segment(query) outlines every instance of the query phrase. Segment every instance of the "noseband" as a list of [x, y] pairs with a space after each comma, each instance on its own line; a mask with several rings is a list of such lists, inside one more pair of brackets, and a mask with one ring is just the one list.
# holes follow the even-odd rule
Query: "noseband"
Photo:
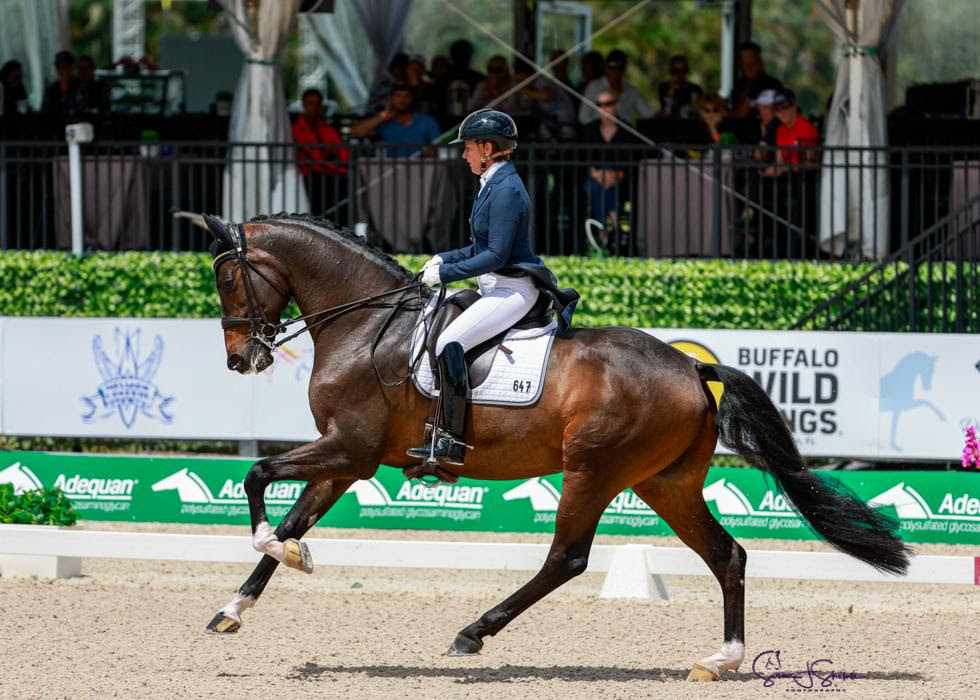
[[[371, 347], [372, 362], [374, 362], [374, 354], [381, 338], [396, 314], [401, 310], [422, 309], [423, 302], [421, 289], [423, 285], [417, 274], [411, 284], [374, 295], [280, 322], [268, 321], [263, 312], [255, 313], [258, 306], [250, 272], [254, 272], [287, 301], [294, 297], [290, 292], [283, 290], [247, 259], [247, 250], [243, 225], [239, 223], [227, 229], [234, 247], [215, 256], [211, 264], [216, 276], [221, 264], [235, 259], [241, 272], [247, 303], [247, 316], [222, 316], [221, 325], [224, 330], [238, 326], [249, 325], [250, 337], [272, 351], [303, 333], [333, 320], [351, 311], [361, 308], [392, 308], [391, 314], [382, 327]], [[391, 302], [377, 303], [381, 299], [399, 294], [409, 290], [418, 290], [417, 306], [408, 305], [413, 299], [403, 299]], [[288, 328], [301, 321], [307, 321], [302, 329], [277, 340]], [[382, 382], [389, 386], [397, 386], [382, 380], [380, 371], [375, 363], [375, 370]], [[445, 294], [444, 286], [440, 294], [440, 302]], [[405, 382], [406, 376], [398, 384]]]
[[250, 326], [250, 337], [272, 350], [282, 343], [276, 343], [277, 336], [285, 330], [285, 324], [269, 321], [263, 312], [255, 313], [258, 306], [250, 272], [254, 272], [288, 301], [293, 297], [273, 282], [247, 259], [247, 253], [244, 229], [241, 223], [227, 229], [235, 248], [217, 255], [211, 264], [216, 276], [221, 265], [234, 257], [238, 264], [246, 295], [248, 316], [222, 316], [221, 325], [224, 330], [243, 325]]

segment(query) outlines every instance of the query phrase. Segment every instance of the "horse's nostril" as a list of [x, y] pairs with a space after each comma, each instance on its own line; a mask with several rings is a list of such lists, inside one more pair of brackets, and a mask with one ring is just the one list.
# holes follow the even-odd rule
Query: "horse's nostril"
[[238, 370], [241, 365], [242, 361], [241, 355], [235, 354], [230, 355], [227, 361], [227, 366], [229, 370]]

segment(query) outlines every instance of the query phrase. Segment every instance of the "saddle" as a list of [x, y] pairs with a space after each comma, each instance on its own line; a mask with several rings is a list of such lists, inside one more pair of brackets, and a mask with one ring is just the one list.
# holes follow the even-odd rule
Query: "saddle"
[[[503, 343], [504, 336], [512, 329], [526, 330], [543, 327], [551, 323], [553, 300], [547, 295], [541, 293], [532, 308], [516, 323], [504, 331], [474, 347], [465, 354], [470, 388], [478, 387], [486, 380], [492, 368], [498, 350], [511, 354]], [[438, 388], [439, 376], [435, 350], [438, 339], [441, 334], [452, 321], [481, 298], [479, 293], [472, 289], [465, 289], [447, 298], [442, 307], [436, 311], [428, 337], [426, 350], [431, 368]]]

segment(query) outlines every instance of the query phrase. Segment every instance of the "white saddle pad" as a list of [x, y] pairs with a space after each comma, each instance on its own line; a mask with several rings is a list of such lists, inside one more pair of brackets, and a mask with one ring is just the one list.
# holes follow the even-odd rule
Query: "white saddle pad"
[[[471, 390], [471, 401], [476, 404], [523, 406], [534, 404], [541, 395], [551, 346], [557, 331], [557, 322], [553, 321], [544, 327], [525, 330], [510, 330], [502, 343], [511, 351], [510, 355], [498, 349], [489, 376], [480, 386]], [[425, 396], [431, 398], [434, 387], [434, 379], [427, 356], [420, 358], [417, 370], [413, 375], [415, 386]], [[416, 357], [425, 332], [425, 325], [420, 323], [413, 337], [410, 361]], [[428, 317], [434, 312], [436, 300], [434, 296], [422, 314]]]

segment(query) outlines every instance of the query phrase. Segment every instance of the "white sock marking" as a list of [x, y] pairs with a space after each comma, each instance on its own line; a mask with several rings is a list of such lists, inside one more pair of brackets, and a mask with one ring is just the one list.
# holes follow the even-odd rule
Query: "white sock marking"
[[719, 652], [709, 657], [702, 659], [699, 664], [713, 671], [720, 676], [723, 671], [737, 668], [741, 663], [744, 658], [744, 645], [741, 641], [733, 640], [723, 644]]
[[257, 527], [253, 536], [253, 547], [258, 551], [273, 557], [278, 561], [282, 562], [284, 554], [284, 547], [283, 543], [278, 541], [274, 531], [267, 521], [262, 521]]
[[255, 603], [255, 598], [248, 596], [242, 596], [239, 592], [232, 601], [223, 608], [220, 612], [224, 615], [234, 620], [240, 624], [242, 624], [241, 615], [243, 611], [252, 607]]

